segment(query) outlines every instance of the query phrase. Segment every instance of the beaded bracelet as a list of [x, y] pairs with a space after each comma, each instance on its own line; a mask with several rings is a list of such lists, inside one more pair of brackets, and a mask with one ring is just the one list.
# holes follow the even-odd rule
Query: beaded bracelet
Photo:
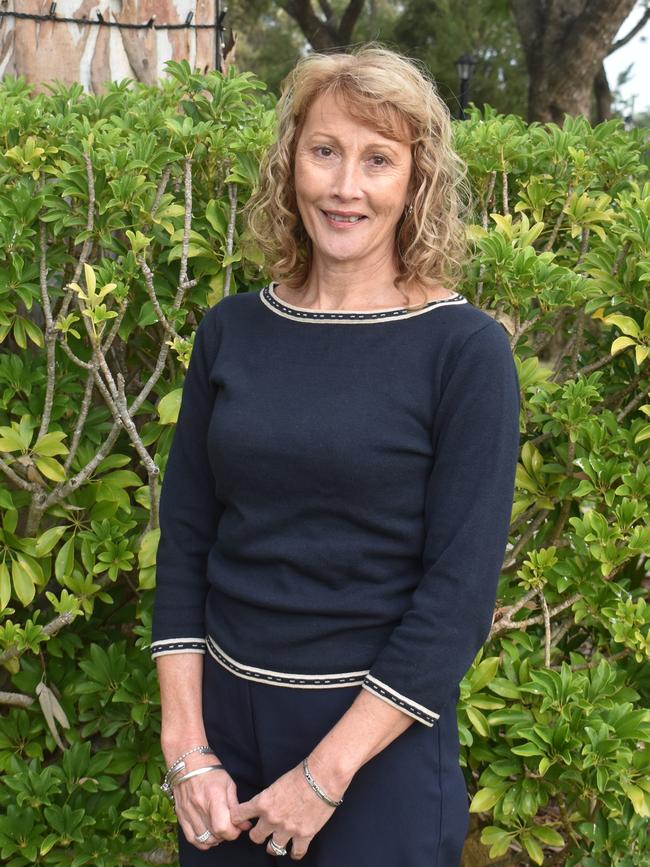
[[173, 783], [179, 772], [183, 771], [186, 766], [184, 759], [191, 754], [197, 752], [206, 755], [215, 755], [214, 751], [207, 745], [202, 745], [194, 748], [187, 751], [177, 758], [169, 767], [166, 772], [161, 788], [162, 791], [169, 796], [171, 796], [171, 790]]

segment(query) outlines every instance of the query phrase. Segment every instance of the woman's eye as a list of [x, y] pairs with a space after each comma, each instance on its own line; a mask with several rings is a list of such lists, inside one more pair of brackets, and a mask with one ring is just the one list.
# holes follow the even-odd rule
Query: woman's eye
[[327, 146], [319, 146], [315, 148], [315, 150], [318, 155], [325, 156], [329, 156], [332, 152], [331, 148]]
[[374, 166], [382, 167], [387, 164], [387, 159], [382, 155], [376, 154], [371, 157]]

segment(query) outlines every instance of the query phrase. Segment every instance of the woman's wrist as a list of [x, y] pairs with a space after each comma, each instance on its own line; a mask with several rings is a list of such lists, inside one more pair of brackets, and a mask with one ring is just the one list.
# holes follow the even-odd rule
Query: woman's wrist
[[[195, 730], [171, 731], [161, 732], [161, 748], [166, 762], [168, 766], [178, 759], [182, 754], [199, 746], [208, 745], [205, 729], [197, 727]], [[199, 754], [193, 754], [187, 757], [188, 760]]]

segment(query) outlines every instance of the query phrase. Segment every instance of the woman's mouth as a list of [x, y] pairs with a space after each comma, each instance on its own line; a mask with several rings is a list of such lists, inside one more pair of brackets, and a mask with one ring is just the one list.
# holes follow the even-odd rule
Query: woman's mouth
[[339, 228], [350, 228], [362, 222], [367, 218], [363, 215], [346, 215], [333, 212], [322, 211], [328, 223]]

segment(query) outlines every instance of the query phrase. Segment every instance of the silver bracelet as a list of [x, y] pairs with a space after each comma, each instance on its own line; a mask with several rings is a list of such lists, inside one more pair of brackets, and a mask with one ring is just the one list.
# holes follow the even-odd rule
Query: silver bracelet
[[224, 766], [220, 764], [205, 766], [193, 770], [178, 779], [174, 780], [174, 786], [178, 785], [183, 782], [195, 776], [201, 775], [212, 771], [224, 769]]
[[185, 768], [185, 764], [184, 759], [191, 754], [196, 752], [207, 755], [215, 755], [214, 751], [207, 745], [203, 745], [193, 748], [184, 753], [175, 760], [169, 767], [166, 772], [161, 788], [167, 793], [170, 788], [170, 783], [172, 778], [176, 772]]
[[214, 754], [214, 751], [207, 745], [200, 745], [202, 746], [195, 747], [185, 752], [174, 761], [169, 767], [167, 771], [168, 773], [171, 771], [188, 756], [193, 753], [198, 752], [202, 754]]
[[321, 799], [331, 807], [339, 807], [343, 802], [343, 797], [339, 801], [335, 801], [329, 798], [325, 793], [318, 785], [312, 776], [309, 769], [307, 758], [304, 758], [302, 764], [304, 776], [311, 787]]

